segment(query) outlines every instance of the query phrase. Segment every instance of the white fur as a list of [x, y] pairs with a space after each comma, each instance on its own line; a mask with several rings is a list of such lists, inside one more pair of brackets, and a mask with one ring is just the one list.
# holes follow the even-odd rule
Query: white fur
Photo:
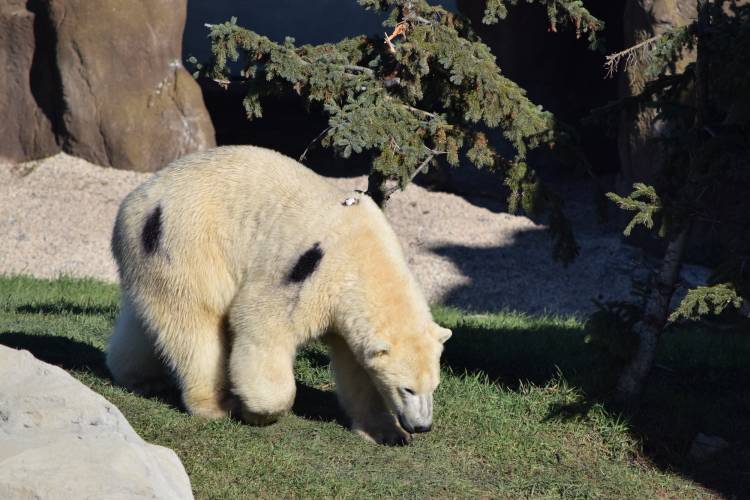
[[[367, 196], [358, 196], [359, 203], [344, 203], [352, 194], [339, 189], [300, 164], [273, 151], [255, 147], [225, 147], [191, 155], [172, 163], [130, 194], [121, 205], [115, 225], [112, 244], [122, 283], [122, 310], [108, 348], [107, 363], [116, 381], [132, 388], [164, 372], [159, 359], [176, 375], [187, 410], [196, 415], [222, 417], [232, 410], [232, 393], [240, 400], [243, 419], [260, 424], [271, 422], [290, 409], [296, 392], [292, 366], [298, 347], [320, 337], [329, 345], [339, 399], [355, 431], [376, 442], [408, 442], [409, 436], [396, 421], [417, 414], [420, 427], [427, 419], [426, 399], [439, 383], [439, 356], [450, 332], [434, 324], [427, 305], [404, 259], [396, 237], [379, 208]], [[317, 243], [324, 254], [317, 267], [303, 282], [289, 282], [289, 274], [302, 255]], [[146, 251], [142, 238], [144, 226], [158, 205], [161, 210], [158, 241], [152, 254]], [[405, 388], [421, 397], [405, 397]]]

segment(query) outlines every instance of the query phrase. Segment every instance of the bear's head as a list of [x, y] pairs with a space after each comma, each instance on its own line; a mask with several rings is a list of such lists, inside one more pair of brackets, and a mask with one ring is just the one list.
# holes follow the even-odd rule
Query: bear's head
[[451, 330], [430, 322], [426, 328], [394, 332], [381, 336], [369, 346], [366, 362], [367, 368], [389, 411], [396, 415], [401, 426], [409, 433], [430, 431], [432, 425], [433, 403], [433, 393], [439, 384], [440, 362], [444, 342], [448, 340], [452, 334]]

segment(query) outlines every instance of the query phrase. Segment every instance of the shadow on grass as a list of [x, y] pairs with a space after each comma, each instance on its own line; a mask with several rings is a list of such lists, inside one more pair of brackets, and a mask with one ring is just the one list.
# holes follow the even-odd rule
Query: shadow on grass
[[[100, 349], [87, 343], [61, 336], [42, 334], [32, 334], [16, 331], [0, 332], [0, 344], [11, 348], [28, 351], [38, 359], [66, 370], [87, 373], [101, 379], [112, 380], [105, 363], [105, 353]], [[161, 401], [176, 409], [183, 409], [176, 387], [171, 386], [167, 389], [144, 397]], [[59, 311], [51, 314], [63, 314], [67, 311]]]
[[548, 327], [527, 329], [478, 326], [474, 324], [460, 324], [456, 326], [452, 326], [454, 334], [446, 345], [442, 360], [443, 364], [457, 374], [467, 373], [472, 374], [478, 373], [485, 374], [491, 381], [512, 389], [517, 388], [522, 381], [542, 385], [556, 376], [561, 369], [568, 376], [585, 367], [589, 356], [583, 347], [583, 335], [580, 329], [572, 327]]
[[330, 359], [326, 353], [325, 349], [314, 349], [304, 348], [301, 353], [297, 354], [302, 356], [306, 359], [308, 363], [311, 368], [327, 368], [330, 363]]
[[[652, 374], [639, 412], [627, 417], [631, 433], [643, 441], [643, 456], [664, 470], [676, 471], [730, 498], [746, 497], [750, 487], [750, 395], [747, 382], [750, 378], [750, 369], [745, 361], [750, 358], [750, 336], [743, 332], [674, 331], [663, 337], [657, 367]], [[598, 404], [614, 414], [618, 411], [607, 399], [616, 368], [612, 363], [595, 356], [583, 342], [583, 330], [573, 322], [533, 320], [488, 321], [481, 316], [459, 313], [444, 322], [454, 330], [454, 336], [446, 345], [442, 363], [460, 377], [464, 373], [486, 375], [491, 381], [512, 390], [518, 389], [521, 381], [542, 386], [563, 376], [569, 385], [580, 390], [582, 397], [573, 404], [550, 406], [546, 420], [586, 419], [592, 407]], [[12, 327], [0, 333], [0, 343], [16, 349], [26, 349], [40, 359], [68, 370], [90, 373], [102, 379], [110, 379], [102, 351], [88, 343], [60, 336], [27, 333]], [[336, 401], [334, 393], [298, 382], [293, 413], [307, 419], [348, 424]], [[686, 458], [692, 441], [698, 432], [724, 437], [730, 444], [729, 448], [706, 463], [693, 463]], [[24, 305], [14, 308], [19, 313], [39, 312], [53, 316], [63, 316], [78, 310], [73, 303], [53, 307]], [[322, 350], [306, 350], [302, 354], [313, 369], [326, 366], [329, 360]], [[177, 391], [154, 397], [176, 408], [181, 408]], [[82, 307], [81, 314], [100, 315], [93, 307], [87, 311]], [[104, 315], [110, 309], [103, 306]]]
[[[542, 386], [562, 376], [568, 384], [582, 395], [573, 403], [551, 404], [545, 420], [585, 420], [594, 406], [603, 407], [610, 415], [622, 417], [628, 424], [631, 434], [643, 443], [643, 454], [649, 461], [665, 471], [675, 471], [729, 498], [747, 498], [750, 493], [750, 398], [750, 366], [745, 361], [750, 358], [750, 336], [744, 331], [711, 331], [704, 329], [678, 329], [665, 333], [655, 367], [648, 380], [646, 390], [637, 410], [623, 414], [610, 398], [619, 366], [617, 361], [596, 354], [584, 342], [582, 329], [550, 326], [524, 329], [509, 327], [484, 327], [460, 322], [453, 327], [454, 335], [446, 345], [443, 363], [457, 374], [486, 374], [491, 381], [513, 390], [519, 388], [519, 382], [530, 382]], [[728, 448], [703, 462], [697, 462], [688, 457], [690, 446], [698, 433], [720, 436], [729, 442]]]
[[99, 349], [89, 344], [65, 337], [43, 334], [30, 334], [18, 331], [2, 331], [0, 335], [0, 344], [16, 349], [28, 351], [38, 359], [50, 364], [55, 365], [67, 370], [88, 372], [100, 378], [109, 378], [109, 373], [105, 365], [104, 353]]
[[[102, 379], [112, 380], [105, 363], [105, 352], [87, 343], [60, 336], [41, 334], [30, 334], [19, 331], [2, 331], [0, 335], [0, 344], [16, 349], [28, 351], [41, 361], [60, 367], [68, 371], [86, 372]], [[348, 421], [339, 406], [335, 394], [329, 391], [324, 391], [307, 385], [297, 380], [297, 393], [292, 411], [296, 415], [306, 419], [320, 421], [334, 421], [344, 426], [348, 426]], [[166, 389], [144, 397], [161, 401], [178, 410], [185, 412], [177, 385], [170, 385]], [[312, 364], [320, 366], [327, 365], [329, 359], [322, 353], [309, 351], [304, 354]], [[64, 314], [70, 310], [59, 308], [51, 308], [43, 311], [48, 314]], [[22, 307], [17, 310], [26, 309]]]
[[316, 421], [335, 422], [345, 427], [349, 427], [349, 423], [348, 419], [341, 409], [334, 392], [330, 391], [324, 391], [305, 384], [297, 380], [297, 390], [292, 412], [299, 417]]
[[16, 308], [16, 312], [24, 314], [49, 314], [62, 315], [66, 314], [81, 315], [103, 315], [114, 319], [118, 310], [116, 306], [112, 305], [89, 305], [85, 306], [64, 300], [58, 300], [54, 302], [39, 304], [30, 304], [22, 305]]

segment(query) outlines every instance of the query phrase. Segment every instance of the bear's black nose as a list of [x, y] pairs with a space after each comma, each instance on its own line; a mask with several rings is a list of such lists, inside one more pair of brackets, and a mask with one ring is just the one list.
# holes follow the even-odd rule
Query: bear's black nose
[[414, 428], [414, 432], [419, 433], [429, 432], [431, 430], [432, 426], [431, 423], [430, 425], [424, 426], [415, 426]]

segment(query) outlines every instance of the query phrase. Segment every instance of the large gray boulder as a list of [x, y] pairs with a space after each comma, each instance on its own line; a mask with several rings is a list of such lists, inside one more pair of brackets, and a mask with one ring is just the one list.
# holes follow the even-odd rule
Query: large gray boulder
[[181, 45], [186, 13], [186, 0], [6, 0], [0, 8], [0, 62], [5, 75], [0, 75], [0, 85], [5, 84], [0, 100], [0, 116], [4, 117], [0, 154], [18, 161], [34, 159], [61, 150], [100, 165], [143, 171], [153, 171], [182, 155], [215, 146], [214, 131], [199, 87], [181, 64]]
[[22, 499], [29, 498], [57, 499], [88, 498], [193, 498], [187, 474], [175, 453], [164, 447], [148, 444], [139, 437], [116, 407], [59, 368], [39, 361], [26, 351], [18, 351], [0, 345], [0, 498]]

